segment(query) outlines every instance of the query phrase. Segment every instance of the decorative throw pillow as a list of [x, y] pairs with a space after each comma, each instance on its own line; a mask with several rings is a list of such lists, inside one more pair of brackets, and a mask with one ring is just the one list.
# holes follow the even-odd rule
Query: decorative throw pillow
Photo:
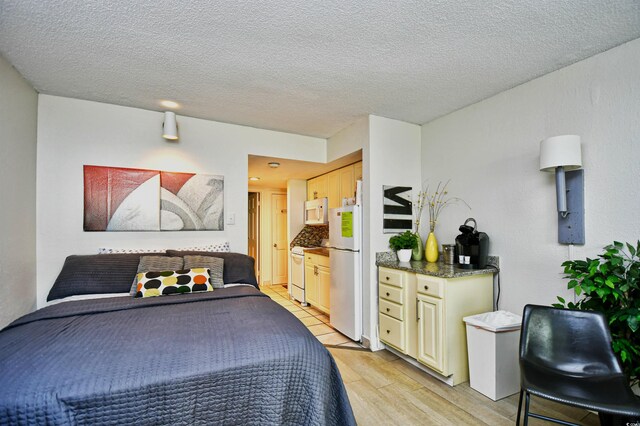
[[251, 257], [240, 253], [214, 253], [191, 251], [185, 251], [167, 250], [167, 255], [172, 256], [177, 256], [198, 255], [215, 257], [224, 259], [224, 263], [223, 280], [225, 284], [236, 283], [244, 283], [253, 285], [257, 288], [259, 288], [256, 277], [254, 268], [255, 264], [255, 260]]
[[[142, 256], [138, 265], [137, 273], [146, 272], [169, 271], [188, 269], [183, 266], [183, 261], [182, 257], [156, 256]], [[130, 295], [135, 296], [137, 289], [138, 280], [136, 274], [130, 289]]]
[[173, 271], [149, 272], [142, 272], [137, 275], [137, 290], [136, 297], [150, 297], [164, 295], [179, 294], [195, 292], [213, 291], [213, 288], [209, 282], [209, 274], [207, 269], [203, 268], [196, 268]]
[[184, 269], [201, 268], [205, 268], [209, 270], [210, 276], [210, 282], [213, 288], [223, 288], [224, 286], [223, 275], [224, 259], [210, 256], [189, 255], [184, 257]]

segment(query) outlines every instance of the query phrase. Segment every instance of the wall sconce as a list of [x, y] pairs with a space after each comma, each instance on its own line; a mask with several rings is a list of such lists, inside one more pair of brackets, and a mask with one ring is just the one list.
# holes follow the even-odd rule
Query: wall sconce
[[170, 111], [166, 111], [164, 120], [163, 125], [163, 130], [162, 137], [168, 140], [173, 141], [178, 140], [178, 129], [176, 119], [176, 114]]
[[580, 136], [576, 135], [562, 135], [548, 138], [540, 141], [540, 171], [555, 172], [558, 219], [558, 242], [564, 244], [585, 244], [584, 219], [584, 170], [578, 170], [582, 166]]

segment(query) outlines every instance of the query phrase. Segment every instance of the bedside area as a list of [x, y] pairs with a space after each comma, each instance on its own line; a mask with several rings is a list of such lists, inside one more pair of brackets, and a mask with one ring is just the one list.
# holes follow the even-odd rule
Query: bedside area
[[[398, 262], [395, 253], [377, 253], [379, 304], [379, 338], [390, 351], [448, 384], [453, 386], [469, 380], [466, 335], [463, 317], [493, 310], [493, 275], [498, 270], [491, 267], [476, 270], [464, 269], [442, 263], [428, 263], [424, 261]], [[489, 264], [495, 264], [494, 259], [490, 258]]]

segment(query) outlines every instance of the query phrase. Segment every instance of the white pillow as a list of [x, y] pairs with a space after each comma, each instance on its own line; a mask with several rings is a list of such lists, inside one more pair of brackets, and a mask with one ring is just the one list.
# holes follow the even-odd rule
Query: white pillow
[[[220, 243], [211, 244], [203, 246], [199, 246], [183, 247], [174, 249], [180, 251], [194, 251], [217, 252], [230, 252], [229, 242], [222, 242]], [[150, 249], [128, 248], [98, 248], [98, 254], [134, 253], [165, 253], [167, 249]]]

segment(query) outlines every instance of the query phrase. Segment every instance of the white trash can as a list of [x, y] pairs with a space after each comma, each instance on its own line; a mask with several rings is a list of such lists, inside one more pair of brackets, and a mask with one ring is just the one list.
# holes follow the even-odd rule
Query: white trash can
[[470, 316], [463, 318], [466, 324], [470, 381], [470, 387], [495, 401], [516, 393], [520, 390], [519, 354], [519, 339], [522, 320], [521, 316], [505, 311], [496, 311]]

